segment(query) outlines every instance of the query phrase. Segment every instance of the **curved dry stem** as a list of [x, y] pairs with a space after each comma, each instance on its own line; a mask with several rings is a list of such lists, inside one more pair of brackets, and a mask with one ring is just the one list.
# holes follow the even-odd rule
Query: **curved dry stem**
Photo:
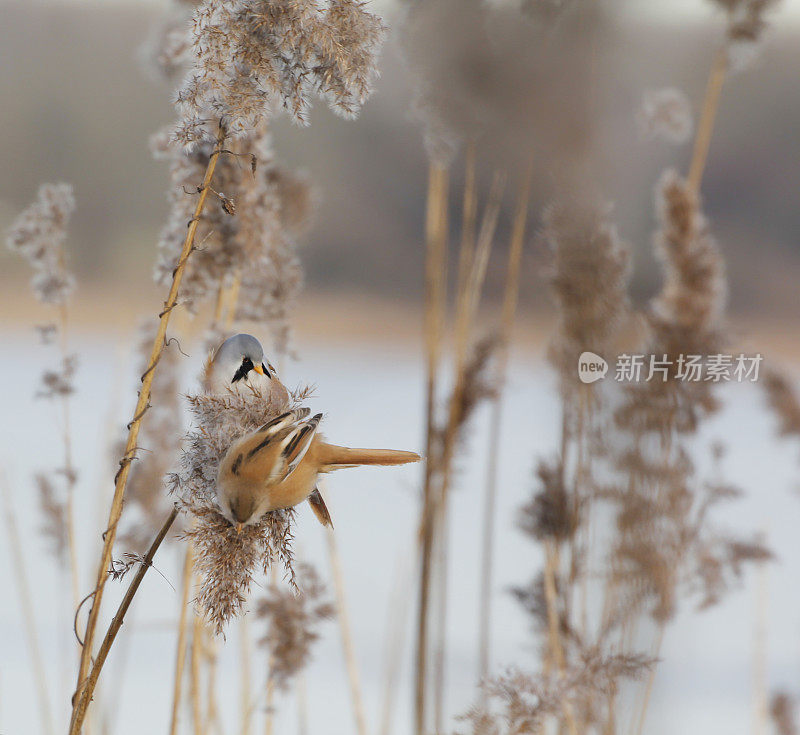
[[197, 227], [205, 205], [213, 176], [225, 137], [224, 127], [220, 126], [217, 144], [210, 156], [194, 215], [190, 223], [180, 256], [174, 272], [169, 294], [160, 315], [160, 319], [147, 369], [142, 377], [142, 384], [132, 420], [129, 425], [129, 431], [119, 470], [115, 479], [115, 489], [107, 525], [96, 581], [95, 592], [89, 613], [81, 656], [75, 694], [73, 696], [73, 711], [69, 735], [78, 735], [85, 711], [79, 716], [81, 702], [87, 701], [82, 692], [83, 683], [86, 679], [91, 663], [94, 636], [96, 629], [118, 524], [122, 511], [124, 496], [131, 464], [137, 448], [137, 441], [142, 419], [147, 412], [155, 370], [165, 346], [167, 329], [172, 311], [176, 306], [181, 281], [189, 258], [193, 250]]
[[107, 632], [102, 642], [93, 666], [86, 681], [80, 688], [80, 695], [76, 704], [70, 730], [71, 735], [76, 735], [80, 732], [86, 712], [109, 652], [124, 621], [124, 617], [127, 612], [138, 589], [148, 569], [152, 566], [152, 562], [157, 551], [177, 517], [179, 511], [176, 506], [172, 511], [155, 538], [141, 563], [110, 624]]

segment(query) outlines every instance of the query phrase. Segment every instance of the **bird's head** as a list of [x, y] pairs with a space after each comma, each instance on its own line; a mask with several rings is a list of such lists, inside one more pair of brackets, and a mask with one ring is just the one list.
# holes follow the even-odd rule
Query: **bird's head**
[[274, 372], [265, 357], [261, 343], [254, 336], [247, 334], [237, 334], [225, 340], [215, 353], [212, 362], [213, 369], [226, 382], [231, 385], [247, 378], [251, 370], [270, 379]]

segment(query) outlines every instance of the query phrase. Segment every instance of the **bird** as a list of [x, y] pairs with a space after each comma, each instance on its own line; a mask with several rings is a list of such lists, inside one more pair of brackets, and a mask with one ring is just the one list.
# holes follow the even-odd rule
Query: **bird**
[[327, 443], [319, 436], [318, 429], [323, 415], [319, 412], [309, 419], [310, 410], [304, 407], [285, 412], [232, 444], [221, 461], [216, 482], [218, 504], [222, 513], [237, 530], [256, 523], [269, 511], [293, 507], [307, 500], [320, 523], [332, 527], [331, 516], [317, 487], [318, 475], [336, 470], [364, 465], [399, 465], [420, 461], [421, 456], [411, 451], [350, 448]]
[[266, 398], [271, 398], [283, 408], [289, 405], [289, 391], [280, 381], [274, 368], [265, 357], [263, 347], [257, 338], [249, 334], [240, 333], [228, 338], [215, 350], [210, 354], [205, 366], [202, 383], [207, 393], [214, 394], [223, 394], [228, 391], [237, 392], [246, 388], [255, 390]]

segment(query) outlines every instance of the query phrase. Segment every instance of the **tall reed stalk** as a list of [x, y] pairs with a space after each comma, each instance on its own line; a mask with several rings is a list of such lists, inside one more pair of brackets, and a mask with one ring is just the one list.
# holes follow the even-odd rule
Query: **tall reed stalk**
[[423, 735], [426, 716], [426, 704], [431, 569], [433, 560], [434, 522], [433, 454], [435, 447], [437, 378], [439, 362], [441, 357], [446, 293], [448, 172], [445, 168], [432, 162], [429, 167], [426, 225], [425, 307], [426, 394], [425, 418], [426, 432], [426, 461], [424, 471], [422, 515], [420, 529], [421, 546], [415, 677], [414, 728], [415, 735]]
[[192, 545], [187, 542], [184, 558], [181, 592], [181, 605], [179, 614], [178, 637], [176, 651], [175, 670], [173, 682], [173, 694], [169, 735], [177, 735], [182, 699], [182, 690], [187, 653], [188, 623], [188, 613], [189, 599], [193, 575], [193, 556]]
[[142, 384], [133, 417], [129, 425], [129, 431], [119, 470], [115, 479], [115, 489], [104, 539], [91, 606], [84, 636], [76, 688], [73, 698], [73, 710], [69, 735], [79, 735], [89, 701], [83, 694], [92, 659], [93, 644], [119, 520], [121, 516], [128, 474], [137, 449], [137, 440], [142, 420], [149, 406], [150, 393], [156, 367], [166, 344], [166, 334], [172, 310], [176, 307], [181, 280], [188, 260], [194, 248], [195, 235], [211, 188], [211, 183], [225, 137], [225, 128], [220, 124], [216, 147], [211, 153], [193, 217], [189, 224], [180, 257], [173, 273], [172, 282], [164, 307], [159, 316], [159, 324], [155, 337], [148, 367], [142, 378]]
[[340, 632], [347, 671], [357, 735], [367, 735], [366, 715], [361, 687], [358, 665], [356, 659], [341, 563], [336, 540], [333, 530], [329, 527], [325, 530], [335, 591], [337, 618], [339, 622]]
[[501, 327], [496, 370], [498, 391], [492, 403], [489, 425], [489, 451], [485, 481], [481, 567], [479, 594], [479, 664], [478, 677], [481, 681], [488, 675], [490, 664], [491, 640], [491, 607], [494, 540], [498, 471], [503, 402], [503, 394], [508, 366], [510, 340], [518, 301], [520, 275], [533, 168], [532, 161], [527, 167], [518, 195], [509, 250], [501, 318]]
[[10, 558], [14, 573], [18, 592], [17, 596], [19, 601], [30, 657], [30, 662], [34, 677], [39, 702], [38, 711], [42, 732], [48, 735], [54, 734], [51, 706], [41, 648], [35, 624], [34, 608], [28, 583], [29, 576], [25, 564], [25, 558], [19, 537], [14, 511], [12, 507], [9, 491], [4, 477], [0, 477], [0, 492], [2, 492], [7, 536], [11, 554]]

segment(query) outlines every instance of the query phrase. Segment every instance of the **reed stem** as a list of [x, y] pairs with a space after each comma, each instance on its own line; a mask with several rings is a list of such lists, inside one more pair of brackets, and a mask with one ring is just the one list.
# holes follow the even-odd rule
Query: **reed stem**
[[124, 617], [127, 612], [138, 589], [147, 571], [151, 567], [154, 556], [176, 518], [179, 512], [176, 506], [172, 511], [155, 538], [141, 563], [112, 620], [99, 649], [93, 666], [87, 679], [80, 689], [80, 693], [70, 728], [70, 735], [76, 735], [80, 733], [83, 722], [100, 674], [111, 647], [124, 621]]
[[533, 168], [532, 161], [528, 166], [518, 196], [509, 251], [501, 319], [501, 336], [499, 348], [497, 371], [498, 392], [492, 404], [489, 431], [489, 453], [484, 494], [482, 552], [479, 605], [479, 682], [488, 675], [490, 664], [491, 638], [491, 606], [494, 536], [496, 509], [497, 487], [503, 402], [503, 394], [508, 366], [509, 348], [518, 299], [522, 255], [527, 221], [528, 205]]
[[187, 542], [182, 579], [181, 604], [179, 619], [175, 672], [173, 684], [173, 696], [170, 727], [170, 735], [177, 735], [179, 718], [182, 699], [182, 688], [187, 651], [188, 610], [193, 568], [193, 558], [191, 544]]
[[350, 687], [353, 710], [356, 724], [356, 731], [358, 735], [367, 735], [366, 718], [354, 645], [352, 635], [341, 563], [335, 536], [331, 529], [327, 528], [326, 535], [330, 561], [335, 590], [337, 614]]
[[722, 47], [717, 51], [708, 80], [700, 118], [694, 144], [694, 148], [687, 179], [687, 186], [690, 192], [695, 195], [699, 192], [703, 174], [706, 164], [722, 89], [725, 79], [728, 65], [726, 48]]
[[11, 559], [14, 570], [23, 620], [39, 702], [39, 715], [43, 733], [54, 735], [52, 715], [45, 671], [40, 645], [35, 625], [34, 609], [28, 582], [29, 577], [26, 569], [14, 514], [7, 485], [4, 479], [0, 484], [2, 492], [7, 533], [11, 554]]
[[434, 531], [434, 507], [433, 470], [436, 463], [435, 453], [436, 419], [435, 405], [446, 297], [448, 174], [446, 169], [431, 162], [429, 169], [426, 227], [425, 317], [426, 383], [426, 460], [424, 472], [423, 501], [420, 526], [421, 556], [416, 652], [414, 716], [414, 732], [419, 735], [423, 734], [426, 714], [426, 704], [429, 600]]
[[79, 734], [83, 715], [78, 714], [82, 701], [89, 702], [81, 694], [91, 665], [94, 637], [98, 622], [105, 584], [107, 580], [118, 523], [122, 513], [123, 501], [130, 469], [137, 447], [137, 440], [142, 420], [148, 408], [152, 385], [156, 368], [165, 347], [167, 330], [171, 314], [177, 303], [181, 280], [192, 251], [199, 221], [204, 209], [213, 176], [225, 137], [224, 128], [220, 125], [217, 143], [210, 156], [195, 210], [174, 272], [171, 286], [160, 317], [147, 370], [142, 377], [142, 384], [133, 417], [129, 425], [127, 441], [115, 482], [115, 489], [106, 529], [91, 607], [84, 636], [76, 688], [73, 698], [73, 710], [70, 733], [75, 735]]

